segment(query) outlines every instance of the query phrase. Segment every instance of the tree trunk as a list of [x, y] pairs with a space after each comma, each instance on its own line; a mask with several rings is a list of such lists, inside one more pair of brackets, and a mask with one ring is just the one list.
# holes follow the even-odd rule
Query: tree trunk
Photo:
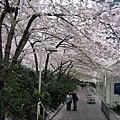
[[4, 10], [1, 15], [0, 20], [0, 74], [3, 67], [3, 57], [2, 44], [2, 24], [6, 14], [7, 14], [6, 10]]
[[47, 70], [49, 59], [50, 54], [48, 52], [47, 54], [47, 58], [46, 59], [45, 66], [44, 77], [44, 81], [47, 82]]

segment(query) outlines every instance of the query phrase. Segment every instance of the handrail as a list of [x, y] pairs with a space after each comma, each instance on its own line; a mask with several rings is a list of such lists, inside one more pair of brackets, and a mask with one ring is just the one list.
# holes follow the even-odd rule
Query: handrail
[[[40, 113], [40, 106], [42, 106], [43, 110], [43, 120], [45, 120], [45, 114], [46, 110], [43, 104], [41, 103], [43, 102], [38, 102], [37, 107], [37, 120], [39, 119]], [[49, 116], [48, 119], [49, 120]]]

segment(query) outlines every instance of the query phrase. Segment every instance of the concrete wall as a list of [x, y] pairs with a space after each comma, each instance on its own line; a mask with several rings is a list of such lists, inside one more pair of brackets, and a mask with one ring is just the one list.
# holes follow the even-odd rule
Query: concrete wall
[[112, 107], [112, 105], [115, 105], [115, 101], [116, 102], [120, 103], [119, 96], [120, 98], [120, 95], [116, 94], [114, 94], [114, 83], [120, 83], [120, 79], [116, 78], [113, 78], [111, 81], [111, 102], [110, 106]]
[[116, 102], [120, 103], [120, 95], [114, 94], [114, 83], [118, 83], [119, 82], [120, 84], [120, 79], [116, 78], [107, 78], [106, 81], [106, 99], [105, 100], [106, 104], [107, 104], [112, 108], [114, 105], [115, 107], [115, 102]]

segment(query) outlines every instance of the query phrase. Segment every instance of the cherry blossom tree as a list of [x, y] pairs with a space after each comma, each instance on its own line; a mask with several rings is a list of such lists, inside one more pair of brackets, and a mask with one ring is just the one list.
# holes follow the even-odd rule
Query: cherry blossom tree
[[[0, 26], [0, 65], [1, 75], [5, 76], [8, 78], [12, 71], [17, 61], [22, 61], [23, 64], [27, 64], [32, 67], [36, 65], [36, 72], [38, 69], [38, 63], [37, 57], [38, 59], [39, 53], [40, 43], [42, 39], [39, 35], [41, 31], [45, 39], [43, 42], [44, 46], [49, 45], [53, 43], [57, 46], [61, 41], [65, 41], [60, 44], [58, 49], [62, 52], [54, 53], [48, 62], [50, 64], [46, 63], [46, 69], [48, 65], [51, 69], [50, 65], [56, 64], [55, 68], [57, 65], [56, 60], [59, 63], [71, 60], [73, 61], [71, 71], [73, 71], [77, 68], [82, 75], [86, 76], [93, 73], [95, 71], [104, 71], [111, 63], [115, 62], [118, 57], [119, 57], [118, 52], [119, 33], [120, 27], [119, 23], [120, 17], [119, 8], [119, 4], [114, 8], [111, 9], [109, 6], [109, 3], [105, 2], [91, 1], [67, 0], [54, 1], [54, 0], [50, 1], [46, 0], [46, 1], [42, 0], [38, 1], [28, 0], [20, 0], [16, 1], [12, 0], [5, 0], [4, 2], [0, 2], [1, 9]], [[45, 56], [47, 51], [43, 50], [43, 64], [45, 64], [46, 57]], [[36, 62], [34, 62], [34, 57], [35, 59]]]
[[[36, 68], [36, 72], [38, 75], [39, 67], [39, 62], [41, 43], [43, 47], [42, 52], [42, 66], [45, 70], [45, 80], [46, 78], [46, 69], [51, 69], [55, 72], [61, 73], [59, 75], [59, 80], [63, 73], [77, 77], [78, 79], [87, 80], [91, 80], [92, 78], [99, 79], [103, 76], [110, 73], [111, 75], [112, 71], [109, 66], [119, 60], [120, 56], [120, 6], [117, 2], [113, 7], [109, 1], [102, 2], [95, 0], [94, 1], [88, 0], [4, 0], [0, 0], [0, 89], [4, 88], [3, 87], [4, 81], [9, 80], [14, 70], [15, 65], [19, 62], [26, 65], [30, 67]], [[46, 52], [46, 46], [52, 45], [50, 44], [54, 44], [59, 51], [56, 53], [50, 54]], [[39, 34], [42, 33], [42, 36]]]

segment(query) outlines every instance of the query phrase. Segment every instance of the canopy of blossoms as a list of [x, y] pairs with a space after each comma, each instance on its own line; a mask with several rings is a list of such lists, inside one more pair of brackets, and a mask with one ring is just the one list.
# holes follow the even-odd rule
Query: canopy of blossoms
[[[9, 60], [13, 60], [17, 48], [18, 48], [20, 41], [27, 26], [30, 20], [33, 15], [37, 16], [33, 21], [28, 31], [28, 38], [25, 45], [22, 49], [18, 59], [22, 61], [22, 63], [31, 67], [35, 68], [35, 64], [34, 53], [36, 53], [39, 62], [41, 50], [40, 50], [42, 42], [42, 66], [44, 69], [47, 54], [46, 47], [52, 44], [57, 47], [57, 53], [51, 53], [50, 57], [48, 65], [49, 65], [48, 69], [54, 69], [58, 67], [61, 63], [65, 65], [63, 65], [63, 69], [67, 67], [68, 71], [70, 71], [72, 75], [74, 75], [79, 79], [90, 79], [98, 77], [102, 75], [103, 76], [107, 74], [111, 74], [110, 66], [119, 60], [120, 56], [120, 6], [119, 2], [109, 1], [109, 0], [102, 2], [97, 0], [91, 1], [93, 0], [7, 0], [12, 8], [18, 6], [18, 15], [15, 22], [13, 16], [14, 10], [9, 14], [7, 14], [2, 24], [2, 43], [3, 57], [5, 57], [6, 43], [8, 42], [9, 34], [12, 25], [16, 24], [11, 43], [11, 47], [10, 51]], [[0, 1], [0, 15], [4, 10], [5, 1]], [[71, 67], [68, 67], [70, 63], [71, 63]]]

